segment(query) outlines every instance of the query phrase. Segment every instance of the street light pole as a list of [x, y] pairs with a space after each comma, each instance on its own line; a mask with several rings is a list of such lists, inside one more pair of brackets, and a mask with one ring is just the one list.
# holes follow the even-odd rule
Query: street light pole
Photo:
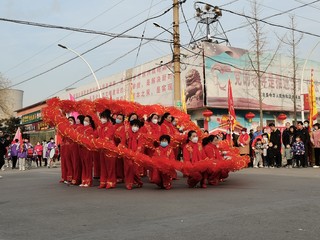
[[174, 51], [173, 55], [174, 69], [174, 105], [180, 109], [182, 105], [181, 100], [181, 80], [180, 73], [181, 75], [180, 64], [180, 44], [179, 23], [179, 0], [173, 0], [173, 41]]
[[72, 49], [63, 45], [59, 44], [57, 45], [60, 47], [66, 49], [72, 52], [82, 59], [87, 65], [89, 68], [96, 82], [98, 89], [100, 98], [102, 98], [101, 89], [100, 85], [96, 76], [93, 70], [90, 65], [79, 53]]
[[304, 71], [307, 63], [313, 52], [320, 43], [320, 40], [313, 48], [310, 52], [307, 58], [304, 63], [303, 69], [302, 70], [300, 86], [300, 92], [301, 108], [301, 115], [302, 123], [305, 119], [304, 118], [304, 100], [303, 89], [303, 85]]

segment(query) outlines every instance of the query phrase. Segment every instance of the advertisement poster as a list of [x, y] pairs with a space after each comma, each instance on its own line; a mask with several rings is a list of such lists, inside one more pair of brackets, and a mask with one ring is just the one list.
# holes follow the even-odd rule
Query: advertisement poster
[[[234, 107], [237, 109], [248, 109], [259, 110], [258, 79], [252, 66], [257, 64], [251, 60], [255, 58], [247, 51], [242, 49], [213, 44], [205, 44], [205, 68], [207, 92], [207, 105], [218, 108], [227, 108], [227, 86], [229, 78], [232, 85], [234, 101]], [[264, 110], [282, 110], [293, 111], [294, 85], [292, 78], [292, 74], [291, 59], [282, 55], [272, 56], [269, 52], [260, 56], [261, 62], [261, 71], [264, 72], [261, 79], [262, 106]], [[315, 79], [319, 77], [319, 63], [309, 61], [304, 71], [304, 78], [302, 86], [303, 92], [307, 94], [308, 84], [310, 83], [311, 67], [315, 72]], [[302, 68], [304, 64], [304, 60], [298, 60], [298, 67], [296, 83], [296, 90], [297, 108], [300, 109], [301, 79]], [[319, 82], [315, 80], [315, 85], [317, 100], [319, 100]]]

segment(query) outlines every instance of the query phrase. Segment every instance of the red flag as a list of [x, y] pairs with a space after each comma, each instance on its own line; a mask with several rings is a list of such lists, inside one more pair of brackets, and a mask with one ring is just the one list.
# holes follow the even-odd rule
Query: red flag
[[22, 142], [22, 136], [21, 131], [19, 126], [18, 128], [13, 139], [12, 144], [15, 143], [15, 139], [18, 139], [20, 144], [22, 144], [23, 140]]
[[234, 106], [232, 91], [232, 88], [230, 78], [228, 81], [228, 109], [229, 115], [230, 127], [233, 132], [236, 120], [236, 116]]

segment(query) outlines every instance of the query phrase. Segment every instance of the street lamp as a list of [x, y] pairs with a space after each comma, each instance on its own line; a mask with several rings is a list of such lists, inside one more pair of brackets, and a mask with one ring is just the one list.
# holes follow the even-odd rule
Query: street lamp
[[100, 85], [96, 76], [93, 70], [90, 65], [79, 53], [72, 49], [63, 45], [59, 44], [58, 45], [58, 46], [64, 49], [66, 49], [72, 52], [82, 59], [87, 65], [89, 68], [96, 82], [98, 89], [100, 98], [102, 98], [101, 89]]
[[301, 108], [301, 115], [302, 123], [305, 119], [304, 118], [304, 104], [303, 85], [304, 71], [307, 63], [313, 52], [320, 43], [320, 40], [313, 48], [310, 52], [307, 58], [304, 63], [303, 69], [302, 70], [300, 86], [300, 92]]

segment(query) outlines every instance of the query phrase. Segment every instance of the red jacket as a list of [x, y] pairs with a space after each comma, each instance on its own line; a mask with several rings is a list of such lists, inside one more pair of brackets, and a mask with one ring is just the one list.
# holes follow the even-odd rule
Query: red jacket
[[174, 152], [172, 148], [172, 147], [169, 146], [165, 147], [161, 147], [161, 146], [157, 148], [156, 149], [154, 153], [154, 156], [160, 157], [164, 157], [169, 159], [171, 160], [175, 160], [175, 157]]
[[204, 147], [204, 150], [207, 157], [214, 159], [221, 160], [222, 158], [221, 154], [219, 150], [216, 145], [215, 145], [211, 143], [210, 143], [208, 144]]
[[190, 142], [186, 144], [183, 149], [183, 156], [184, 162], [191, 162], [192, 164], [200, 161], [205, 159], [207, 157], [201, 143], [196, 143]]

